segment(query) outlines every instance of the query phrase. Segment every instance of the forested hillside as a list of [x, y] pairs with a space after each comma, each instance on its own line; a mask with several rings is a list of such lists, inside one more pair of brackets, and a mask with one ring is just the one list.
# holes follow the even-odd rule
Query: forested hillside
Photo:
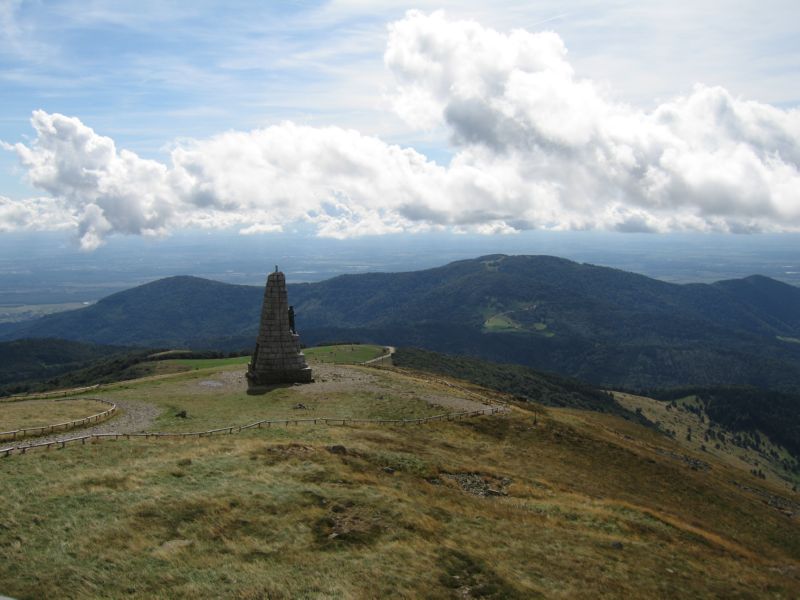
[[[95, 379], [101, 378], [103, 370], [100, 366], [112, 364], [116, 366], [127, 361], [132, 357], [142, 354], [142, 350], [136, 351], [126, 348], [48, 338], [18, 340], [0, 343], [0, 395], [4, 395], [37, 389], [54, 387], [46, 382], [64, 381], [65, 385], [71, 383], [79, 384], [96, 383]], [[91, 367], [95, 370], [85, 378], [75, 377], [76, 372]]]
[[710, 419], [732, 431], [752, 433], [751, 440], [757, 445], [760, 435], [765, 435], [788, 450], [800, 460], [800, 395], [782, 393], [750, 387], [719, 386], [717, 387], [683, 388], [661, 391], [653, 391], [649, 394], [654, 398], [668, 401], [672, 401], [691, 396], [697, 399]]

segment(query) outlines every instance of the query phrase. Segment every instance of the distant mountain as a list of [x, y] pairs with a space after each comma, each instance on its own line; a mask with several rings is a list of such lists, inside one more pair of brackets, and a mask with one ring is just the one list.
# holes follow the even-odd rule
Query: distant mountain
[[[677, 285], [618, 270], [546, 256], [491, 255], [422, 271], [341, 276], [318, 283], [289, 285], [289, 294], [304, 342], [354, 340], [418, 347], [522, 364], [575, 377], [599, 385], [639, 389], [685, 385], [743, 384], [792, 390], [800, 389], [800, 288], [759, 276], [707, 284]], [[87, 308], [27, 322], [0, 333], [4, 338], [53, 336], [104, 343], [230, 349], [246, 348], [254, 342], [263, 288], [238, 286], [189, 277], [173, 277], [115, 294]]]
[[255, 287], [228, 284], [190, 276], [179, 276], [159, 280], [111, 295], [86, 308], [49, 315], [33, 321], [27, 321], [10, 330], [0, 331], [1, 338], [38, 337], [50, 337], [129, 346], [164, 347], [209, 346], [226, 343], [229, 338], [246, 333], [239, 341], [250, 345], [258, 318], [263, 291]]

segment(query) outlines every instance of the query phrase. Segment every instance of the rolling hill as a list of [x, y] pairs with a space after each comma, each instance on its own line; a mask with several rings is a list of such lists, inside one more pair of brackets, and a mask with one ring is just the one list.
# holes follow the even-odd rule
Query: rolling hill
[[[522, 364], [575, 377], [599, 385], [636, 389], [690, 385], [743, 384], [794, 391], [800, 388], [800, 289], [762, 276], [704, 284], [674, 285], [629, 272], [551, 257], [490, 255], [417, 272], [346, 275], [318, 283], [289, 285], [289, 294], [298, 314], [298, 324], [305, 343], [350, 340], [410, 346]], [[232, 349], [248, 348], [255, 338], [262, 288], [231, 285], [190, 277], [173, 277], [115, 294], [85, 309], [53, 315], [2, 330], [2, 338], [50, 337], [129, 345]]]
[[[2, 593], [18, 598], [381, 598], [795, 598], [800, 580], [800, 502], [791, 488], [768, 471], [763, 478], [722, 453], [708, 452], [611, 414], [530, 404], [453, 378], [412, 371], [314, 364], [320, 375], [314, 384], [274, 388], [264, 396], [247, 395], [241, 365], [219, 362], [191, 371], [104, 387], [101, 395], [129, 412], [148, 410], [150, 420], [136, 426], [170, 436], [125, 436], [15, 454], [0, 460], [1, 493], [0, 578]], [[479, 402], [508, 402], [504, 413], [457, 419], [452, 412]], [[399, 418], [415, 419], [448, 413], [452, 418], [412, 426], [396, 424]], [[302, 419], [259, 428], [238, 430], [236, 426], [264, 419]], [[324, 425], [325, 417], [373, 419], [345, 425]], [[220, 435], [179, 437], [183, 433], [221, 427]], [[99, 425], [112, 428], [126, 427], [125, 413]], [[684, 419], [695, 413], [674, 409]]]

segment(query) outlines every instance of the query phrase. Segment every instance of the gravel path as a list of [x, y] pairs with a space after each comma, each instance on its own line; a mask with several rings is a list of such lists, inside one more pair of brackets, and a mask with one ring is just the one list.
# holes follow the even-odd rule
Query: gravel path
[[31, 437], [24, 440], [14, 447], [25, 447], [33, 444], [77, 437], [90, 434], [105, 433], [133, 433], [148, 430], [161, 411], [159, 407], [145, 402], [115, 399], [114, 402], [118, 408], [117, 414], [107, 420], [92, 426], [74, 429], [45, 436]]

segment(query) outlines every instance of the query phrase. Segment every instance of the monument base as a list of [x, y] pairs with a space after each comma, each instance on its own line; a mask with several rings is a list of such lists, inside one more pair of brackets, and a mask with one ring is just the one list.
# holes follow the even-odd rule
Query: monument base
[[276, 385], [290, 383], [309, 383], [313, 382], [313, 375], [311, 367], [306, 367], [300, 369], [267, 371], [253, 372], [249, 371], [246, 376], [248, 383], [248, 393], [263, 392]]

